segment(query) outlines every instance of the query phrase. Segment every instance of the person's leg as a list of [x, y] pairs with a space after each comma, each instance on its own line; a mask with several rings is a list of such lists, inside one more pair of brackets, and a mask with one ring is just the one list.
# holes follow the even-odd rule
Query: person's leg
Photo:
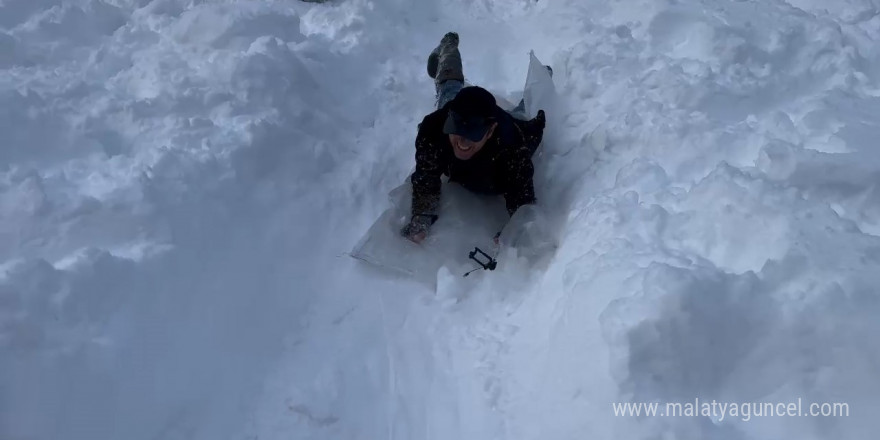
[[439, 109], [443, 107], [456, 96], [463, 87], [464, 83], [462, 81], [454, 80], [447, 80], [442, 83], [435, 84], [436, 94], [436, 108]]
[[439, 45], [429, 54], [427, 69], [430, 76], [435, 79], [436, 108], [441, 108], [454, 98], [464, 85], [464, 79], [461, 58], [458, 48], [459, 38], [455, 32], [448, 32], [442, 39]]

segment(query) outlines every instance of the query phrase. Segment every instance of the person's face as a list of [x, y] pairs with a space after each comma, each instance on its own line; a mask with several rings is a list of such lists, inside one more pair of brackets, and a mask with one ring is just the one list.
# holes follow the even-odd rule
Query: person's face
[[449, 134], [449, 139], [453, 149], [454, 155], [460, 160], [467, 160], [473, 157], [476, 153], [480, 151], [487, 142], [492, 136], [498, 124], [495, 121], [480, 141], [475, 142], [459, 135]]

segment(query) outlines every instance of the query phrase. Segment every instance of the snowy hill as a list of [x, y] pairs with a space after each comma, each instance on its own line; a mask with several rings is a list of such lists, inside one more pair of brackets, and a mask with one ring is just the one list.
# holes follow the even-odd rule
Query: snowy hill
[[[872, 439], [880, 427], [880, 186], [880, 4], [875, 0], [446, 0], [442, 1], [350, 0], [310, 3], [291, 0], [0, 0], [0, 440], [190, 439]], [[425, 73], [425, 56], [448, 30], [458, 31], [468, 80], [512, 96], [523, 87], [530, 49], [553, 68], [558, 97], [535, 168], [539, 204], [559, 222], [560, 245], [548, 267], [534, 270], [511, 249], [502, 254], [498, 270], [465, 277], [441, 268], [436, 291], [404, 278], [375, 272], [345, 255], [387, 206], [387, 193], [404, 181], [412, 167], [415, 126], [433, 106], [433, 84]], [[846, 402], [849, 417], [614, 417], [612, 402], [687, 402], [695, 399], [731, 402]]]

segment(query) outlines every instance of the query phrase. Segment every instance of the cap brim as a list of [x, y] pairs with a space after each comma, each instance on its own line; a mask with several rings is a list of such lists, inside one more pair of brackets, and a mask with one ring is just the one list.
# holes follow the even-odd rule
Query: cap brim
[[468, 123], [458, 118], [453, 117], [453, 115], [449, 115], [446, 120], [442, 131], [446, 134], [453, 134], [461, 136], [473, 142], [478, 142], [483, 139], [488, 131], [489, 127], [486, 123]]

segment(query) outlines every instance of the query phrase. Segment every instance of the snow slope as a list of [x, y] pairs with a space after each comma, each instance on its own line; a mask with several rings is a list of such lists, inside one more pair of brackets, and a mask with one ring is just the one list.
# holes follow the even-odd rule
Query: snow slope
[[[375, 439], [484, 438], [869, 439], [880, 429], [880, 341], [880, 188], [880, 122], [880, 4], [875, 0], [679, 0], [557, 0], [333, 1], [321, 4], [282, 0], [1, 0], [0, 5], [0, 439]], [[498, 271], [464, 277], [441, 268], [436, 293], [415, 282], [370, 270], [344, 255], [387, 206], [387, 195], [413, 167], [412, 142], [417, 124], [433, 105], [432, 84], [424, 72], [425, 55], [448, 29], [460, 32], [466, 75], [473, 82], [514, 96], [525, 80], [529, 49], [553, 66], [558, 98], [537, 164], [537, 195], [563, 242], [547, 268], [536, 271], [512, 249], [503, 249]], [[825, 401], [850, 403], [850, 418], [614, 418], [610, 402], [689, 401], [695, 398], [731, 401]]]

